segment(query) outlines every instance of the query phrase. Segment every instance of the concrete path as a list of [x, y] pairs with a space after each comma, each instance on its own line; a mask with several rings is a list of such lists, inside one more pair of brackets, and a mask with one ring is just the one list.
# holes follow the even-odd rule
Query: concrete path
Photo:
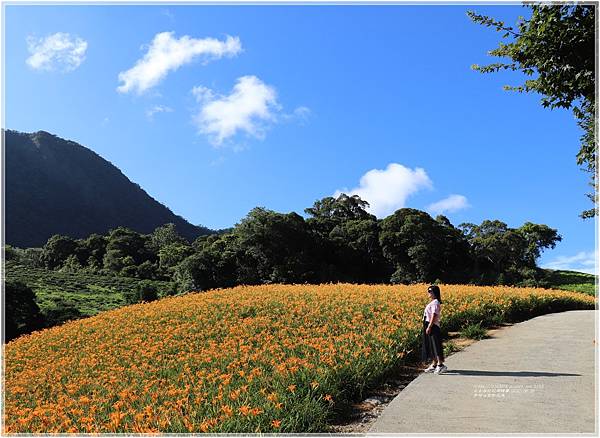
[[450, 356], [446, 361], [449, 370], [443, 375], [422, 374], [409, 384], [390, 404], [371, 428], [368, 435], [391, 433], [397, 434], [476, 433], [581, 433], [599, 434], [596, 428], [595, 355], [595, 311], [573, 311], [544, 315], [497, 331], [493, 338], [481, 340]]

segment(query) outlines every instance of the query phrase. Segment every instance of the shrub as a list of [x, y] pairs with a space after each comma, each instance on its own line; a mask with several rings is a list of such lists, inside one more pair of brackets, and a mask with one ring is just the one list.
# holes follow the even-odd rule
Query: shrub
[[135, 304], [139, 302], [139, 292], [136, 288], [133, 288], [129, 289], [125, 289], [122, 294], [123, 294], [123, 297], [126, 304]]
[[156, 277], [156, 265], [148, 260], [139, 265], [136, 269], [136, 275], [138, 278], [147, 280], [152, 279]]
[[67, 258], [60, 269], [61, 272], [68, 273], [75, 273], [83, 269], [79, 261], [76, 256], [72, 254], [72, 255], [68, 256]]
[[461, 350], [463, 348], [458, 347], [453, 341], [449, 341], [444, 343], [444, 356], [446, 357], [453, 353]]
[[476, 324], [472, 324], [468, 325], [460, 332], [461, 336], [472, 339], [480, 340], [486, 337], [486, 329], [481, 326], [481, 322]]
[[12, 260], [18, 260], [18, 254], [17, 250], [10, 245], [5, 245], [4, 250], [5, 261]]
[[142, 281], [137, 285], [136, 289], [138, 296], [139, 301], [143, 301], [147, 302], [154, 301], [158, 299], [158, 295], [156, 286], [152, 282], [148, 281]]
[[161, 292], [160, 296], [163, 297], [170, 296], [174, 296], [178, 294], [180, 292], [185, 292], [189, 291], [187, 289], [182, 291], [180, 291], [176, 282], [167, 282], [166, 285], [161, 288]]
[[62, 324], [68, 321], [82, 318], [83, 316], [77, 307], [71, 302], [61, 299], [59, 299], [54, 301], [54, 306], [48, 308], [43, 311], [45, 319], [46, 327], [51, 327]]
[[7, 342], [23, 334], [29, 333], [43, 327], [44, 323], [43, 317], [36, 302], [36, 294], [25, 284], [20, 282], [7, 280], [5, 284], [5, 298], [4, 302], [5, 308], [5, 341]]

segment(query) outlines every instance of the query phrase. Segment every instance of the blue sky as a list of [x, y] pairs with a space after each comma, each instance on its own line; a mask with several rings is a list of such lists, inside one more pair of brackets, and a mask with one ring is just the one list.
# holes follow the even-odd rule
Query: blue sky
[[107, 159], [155, 198], [191, 222], [216, 229], [233, 226], [255, 206], [302, 214], [315, 200], [341, 192], [358, 194], [371, 203], [372, 212], [381, 218], [404, 206], [446, 215], [454, 225], [497, 218], [516, 228], [528, 220], [557, 228], [564, 240], [540, 259], [541, 266], [594, 270], [594, 222], [580, 220], [579, 213], [591, 205], [586, 197], [588, 176], [576, 166], [580, 132], [570, 111], [542, 109], [539, 95], [503, 91], [502, 85], [522, 83], [520, 73], [479, 74], [470, 65], [494, 62], [487, 52], [497, 46], [499, 33], [471, 22], [465, 12], [470, 9], [513, 23], [528, 10], [518, 5], [254, 6], [162, 5], [5, 5], [5, 57], [4, 128], [28, 132], [44, 130], [85, 145]]

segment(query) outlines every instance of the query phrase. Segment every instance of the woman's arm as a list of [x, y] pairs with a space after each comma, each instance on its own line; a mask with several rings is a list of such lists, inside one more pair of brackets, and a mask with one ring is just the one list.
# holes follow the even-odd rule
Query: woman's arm
[[[431, 332], [432, 326], [433, 326], [433, 322], [434, 318], [431, 318], [431, 321], [429, 321], [429, 324], [427, 328], [426, 329], [426, 334], [428, 334], [428, 336]], [[435, 318], [435, 313], [434, 316]]]
[[441, 313], [438, 312], [434, 313], [431, 319], [431, 321], [429, 321], [429, 324], [426, 330], [426, 334], [430, 335], [430, 333], [435, 320], [436, 322], [436, 315], [439, 323], [440, 314]]

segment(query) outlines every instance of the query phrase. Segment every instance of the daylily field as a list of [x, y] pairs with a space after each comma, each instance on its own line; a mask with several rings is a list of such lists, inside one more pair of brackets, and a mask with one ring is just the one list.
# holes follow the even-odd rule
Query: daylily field
[[[220, 432], [326, 432], [328, 422], [363, 391], [419, 349], [422, 312], [428, 301], [425, 285], [397, 286], [383, 285], [326, 284], [243, 286], [168, 298], [107, 311], [93, 317], [23, 336], [4, 346], [4, 433], [71, 432], [75, 433]], [[539, 314], [564, 310], [594, 308], [594, 297], [572, 292], [527, 288], [442, 285], [442, 331], [456, 330], [468, 323], [526, 319]]]

